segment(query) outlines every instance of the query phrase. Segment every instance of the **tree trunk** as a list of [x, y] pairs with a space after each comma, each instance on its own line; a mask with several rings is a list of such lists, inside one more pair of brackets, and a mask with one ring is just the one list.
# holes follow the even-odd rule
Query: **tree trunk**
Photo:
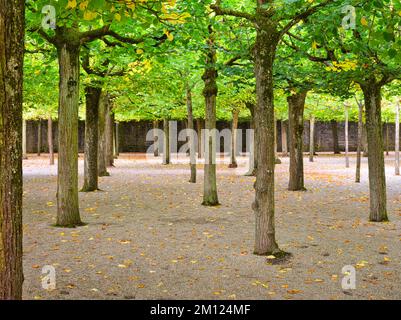
[[112, 104], [110, 100], [109, 99], [108, 107], [106, 113], [106, 126], [105, 130], [106, 132], [106, 166], [109, 167], [113, 167], [114, 165], [113, 141], [114, 139], [114, 114], [112, 111]]
[[53, 121], [51, 116], [49, 116], [48, 121], [47, 134], [48, 132], [48, 140], [49, 158], [49, 163], [50, 165], [54, 165], [54, 155], [53, 136]]
[[[58, 208], [56, 225], [63, 227], [74, 227], [82, 225], [79, 209], [78, 188], [78, 120], [79, 98], [80, 64], [79, 57], [80, 47], [79, 43], [73, 45], [65, 42], [57, 45], [59, 65], [59, 100], [58, 133], [58, 179], [57, 200]], [[65, 32], [64, 36], [68, 38], [69, 33], [69, 29], [60, 32]]]
[[338, 125], [336, 120], [331, 120], [332, 131], [333, 143], [333, 148], [334, 154], [340, 154], [339, 140], [338, 135]]
[[396, 112], [395, 131], [395, 175], [400, 175], [400, 102], [399, 97], [396, 106]]
[[23, 270], [22, 265], [22, 182], [22, 100], [24, 37], [24, 0], [0, 0], [0, 300], [13, 300], [22, 299]]
[[349, 119], [348, 108], [349, 107], [345, 106], [345, 152], [346, 168], [348, 168], [350, 167], [349, 156]]
[[288, 190], [293, 191], [305, 191], [304, 182], [303, 157], [303, 141], [304, 119], [304, 109], [307, 92], [300, 92], [287, 97], [289, 114], [289, 134], [290, 166], [290, 173]]
[[237, 146], [237, 139], [238, 125], [239, 111], [235, 109], [232, 113], [232, 127], [231, 131], [232, 135], [231, 140], [231, 146], [230, 161], [229, 168], [237, 168], [238, 166], [236, 158]]
[[158, 120], [154, 120], [153, 123], [153, 128], [154, 136], [153, 134], [154, 140], [154, 157], [159, 157], [160, 148], [160, 144], [159, 137], [157, 131], [159, 127], [159, 122]]
[[310, 125], [309, 128], [310, 129], [309, 134], [310, 132], [309, 145], [309, 149], [310, 153], [309, 156], [309, 160], [310, 162], [314, 162], [314, 143], [315, 145], [314, 136], [315, 119], [312, 115], [309, 122]]
[[358, 116], [358, 133], [357, 150], [356, 171], [356, 177], [355, 181], [356, 183], [360, 183], [361, 171], [361, 165], [362, 147], [363, 123], [363, 104], [358, 102], [358, 107], [359, 111]]
[[207, 42], [208, 48], [206, 68], [202, 78], [204, 82], [203, 96], [205, 97], [205, 127], [206, 131], [205, 140], [205, 154], [204, 177], [204, 186], [203, 201], [202, 205], [207, 206], [214, 206], [219, 205], [217, 192], [216, 171], [216, 131], [215, 133], [216, 125], [216, 100], [218, 92], [217, 80], [218, 74], [216, 68], [216, 52], [214, 46], [214, 40], [212, 28], [213, 27], [209, 26], [209, 34], [210, 36]]
[[170, 124], [168, 119], [164, 119], [163, 121], [164, 137], [163, 135], [164, 140], [163, 145], [163, 165], [169, 165], [170, 163]]
[[27, 154], [27, 147], [26, 130], [26, 120], [23, 120], [22, 135], [22, 151], [23, 159], [28, 159]]
[[282, 122], [281, 120], [281, 129], [282, 147], [282, 155], [283, 157], [287, 157], [288, 155], [287, 135], [287, 122], [283, 120]]
[[102, 92], [99, 100], [98, 123], [98, 176], [101, 177], [105, 176], [109, 176], [106, 166], [106, 129], [105, 131], [106, 125], [106, 113], [108, 106], [108, 93]]
[[190, 88], [187, 84], [187, 94], [186, 92], [187, 101], [188, 125], [187, 125], [189, 132], [189, 136], [190, 158], [190, 171], [191, 173], [189, 182], [194, 183], [196, 183], [197, 174], [196, 167], [196, 138], [194, 129], [193, 110], [192, 97], [192, 93]]
[[37, 156], [39, 156], [41, 155], [42, 143], [42, 132], [41, 119], [38, 120], [37, 129]]
[[[256, 89], [257, 101], [255, 111], [255, 140], [257, 163], [255, 189], [256, 193], [253, 207], [255, 214], [255, 241], [254, 254], [263, 255], [277, 254], [281, 252], [278, 247], [275, 237], [275, 224], [274, 219], [275, 209], [274, 174], [275, 170], [274, 129], [274, 105], [273, 82], [273, 65], [276, 49], [280, 36], [268, 17], [260, 15], [257, 22], [257, 36], [254, 49], [255, 63]], [[265, 1], [260, 1], [261, 5]]]
[[370, 221], [379, 222], [388, 220], [387, 212], [386, 183], [383, 144], [383, 139], [381, 113], [381, 87], [373, 81], [361, 86], [364, 94], [366, 113], [366, 121], [369, 156], [368, 155], [369, 171], [370, 205]]
[[196, 122], [197, 126], [198, 144], [198, 157], [200, 160], [203, 156], [203, 144], [202, 127], [203, 129], [202, 121], [203, 123], [202, 119], [197, 119]]
[[88, 86], [85, 87], [86, 109], [85, 134], [85, 146], [84, 169], [84, 184], [81, 191], [84, 192], [92, 192], [98, 190], [98, 147], [99, 141], [98, 137], [99, 123], [99, 104], [102, 88]]

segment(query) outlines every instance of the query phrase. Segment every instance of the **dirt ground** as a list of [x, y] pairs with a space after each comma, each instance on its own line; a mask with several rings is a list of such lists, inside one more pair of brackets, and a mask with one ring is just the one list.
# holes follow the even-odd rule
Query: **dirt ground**
[[[276, 184], [276, 229], [278, 242], [281, 248], [294, 254], [290, 260], [281, 265], [270, 265], [266, 258], [253, 255], [254, 217], [251, 207], [254, 196], [253, 177], [243, 177], [247, 160], [241, 156], [239, 169], [228, 169], [224, 163], [218, 166], [218, 189], [221, 206], [210, 208], [201, 206], [203, 187], [203, 172], [200, 164], [197, 184], [189, 184], [188, 158], [182, 157], [172, 165], [162, 167], [160, 158], [146, 160], [143, 155], [123, 154], [116, 162], [116, 167], [110, 169], [111, 176], [99, 179], [102, 191], [80, 195], [81, 216], [86, 226], [74, 229], [63, 229], [50, 226], [55, 222], [56, 208], [56, 166], [48, 167], [46, 155], [31, 155], [24, 163], [24, 299], [401, 299], [401, 177], [394, 177], [393, 154], [386, 158], [387, 171], [389, 223], [368, 223], [368, 198], [367, 159], [363, 159], [362, 184], [354, 183], [355, 159], [351, 158], [351, 168], [346, 169], [343, 156], [319, 155], [312, 164], [305, 157], [305, 178], [306, 192], [290, 192], [286, 190], [288, 179], [288, 158], [282, 158], [283, 164], [277, 165]], [[342, 269], [346, 264], [356, 267], [356, 289], [344, 291], [341, 286]], [[51, 291], [44, 290], [41, 283], [42, 269], [47, 264], [56, 268], [56, 289]], [[82, 186], [83, 160], [80, 156], [80, 186]]]

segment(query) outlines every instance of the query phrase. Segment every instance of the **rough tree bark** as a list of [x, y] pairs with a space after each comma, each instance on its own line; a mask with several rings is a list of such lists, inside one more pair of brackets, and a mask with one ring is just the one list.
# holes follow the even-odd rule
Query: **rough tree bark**
[[367, 136], [369, 153], [368, 157], [369, 171], [370, 205], [370, 221], [379, 222], [388, 221], [387, 210], [386, 185], [383, 144], [383, 138], [381, 114], [381, 87], [373, 80], [368, 82], [361, 85], [364, 95], [366, 114], [366, 120]]
[[204, 143], [202, 134], [203, 124], [202, 125], [203, 120], [201, 119], [197, 119], [196, 122], [197, 126], [198, 144], [198, 157], [200, 160], [203, 156], [203, 151]]
[[107, 93], [102, 92], [99, 100], [98, 123], [98, 176], [100, 177], [109, 176], [106, 166], [106, 129], [105, 131], [106, 125], [106, 113], [108, 106], [109, 101]]
[[288, 152], [287, 135], [287, 121], [283, 121], [285, 120], [281, 121], [281, 129], [282, 151], [282, 155], [283, 157], [287, 157], [288, 156]]
[[80, 46], [80, 41], [78, 35], [77, 30], [72, 28], [56, 28], [56, 45], [58, 54], [59, 68], [59, 101], [58, 124], [58, 176], [57, 199], [57, 220], [56, 225], [63, 227], [74, 227], [82, 225], [79, 209], [78, 188], [78, 120], [79, 98], [80, 64], [79, 60]]
[[315, 120], [314, 116], [311, 116], [309, 123], [309, 160], [310, 162], [314, 162], [314, 151], [315, 141], [314, 137], [315, 133], [314, 131], [315, 125]]
[[163, 122], [164, 135], [163, 136], [163, 165], [169, 165], [170, 163], [170, 124], [168, 119], [164, 119]]
[[236, 158], [237, 146], [237, 139], [238, 125], [239, 111], [237, 110], [233, 110], [232, 115], [233, 120], [232, 118], [231, 141], [231, 146], [230, 161], [229, 168], [237, 168], [238, 166]]
[[22, 298], [23, 271], [22, 266], [22, 162], [22, 99], [24, 40], [24, 22], [25, 0], [0, 0], [0, 300], [14, 300]]
[[98, 141], [99, 119], [99, 103], [102, 89], [94, 86], [85, 86], [86, 109], [85, 132], [85, 146], [84, 169], [84, 184], [81, 190], [83, 192], [92, 192], [98, 190], [98, 147], [99, 139]]
[[338, 135], [338, 125], [336, 120], [331, 120], [332, 133], [333, 143], [333, 148], [334, 154], [340, 154], [339, 140]]
[[193, 111], [192, 96], [192, 92], [190, 87], [187, 83], [186, 94], [186, 99], [188, 119], [188, 125], [187, 125], [189, 132], [189, 136], [190, 158], [190, 171], [191, 173], [189, 182], [194, 183], [196, 183], [197, 176], [196, 163], [196, 138], [194, 128]]
[[293, 191], [305, 191], [304, 182], [303, 155], [303, 141], [304, 119], [304, 114], [305, 100], [308, 92], [300, 92], [289, 96], [287, 98], [289, 110], [289, 134], [290, 166], [290, 172], [288, 190]]
[[53, 136], [53, 121], [51, 116], [48, 117], [47, 135], [49, 154], [49, 163], [50, 165], [54, 165], [54, 155]]
[[217, 192], [216, 171], [216, 144], [214, 143], [216, 139], [215, 133], [216, 125], [216, 100], [218, 92], [217, 79], [218, 75], [215, 64], [216, 64], [216, 51], [214, 47], [214, 37], [212, 27], [209, 25], [209, 33], [210, 37], [207, 41], [208, 49], [206, 65], [205, 71], [202, 77], [204, 84], [203, 95], [205, 99], [205, 127], [206, 131], [205, 140], [205, 155], [204, 178], [204, 189], [202, 205], [209, 206], [215, 206], [219, 204]]
[[[277, 45], [280, 38], [280, 34], [277, 30], [277, 26], [267, 17], [262, 13], [257, 14], [257, 35], [254, 50], [255, 62], [256, 92], [257, 100], [254, 117], [256, 130], [255, 135], [255, 147], [257, 163], [255, 189], [256, 193], [253, 207], [255, 214], [255, 239], [254, 254], [261, 255], [277, 254], [281, 252], [277, 244], [275, 236], [275, 203], [274, 190], [275, 182], [274, 175], [275, 171], [274, 128], [274, 105], [273, 82], [273, 66]], [[259, 2], [259, 7], [267, 2], [263, 0]]]
[[362, 147], [363, 123], [363, 104], [357, 101], [358, 103], [358, 110], [359, 108], [358, 117], [358, 126], [357, 149], [356, 170], [356, 176], [355, 181], [356, 183], [360, 183], [361, 173], [361, 163], [362, 151], [363, 145]]
[[42, 145], [42, 130], [41, 119], [39, 119], [37, 123], [37, 156], [39, 156], [41, 155]]

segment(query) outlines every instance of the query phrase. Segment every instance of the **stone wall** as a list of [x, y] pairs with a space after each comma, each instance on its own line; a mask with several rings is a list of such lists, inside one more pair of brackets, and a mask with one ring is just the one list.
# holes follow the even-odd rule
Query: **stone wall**
[[[153, 127], [153, 123], [149, 121], [141, 121], [139, 122], [133, 121], [131, 122], [124, 122], [119, 124], [119, 144], [120, 152], [145, 152], [152, 143], [152, 141], [146, 141], [146, 135]], [[326, 122], [316, 122], [315, 127], [315, 151], [326, 152], [333, 150], [333, 141], [331, 124]], [[37, 153], [38, 121], [27, 121], [27, 153]], [[350, 122], [349, 127], [349, 145], [350, 151], [355, 151], [357, 146], [357, 123]], [[41, 126], [42, 152], [48, 152], [47, 133], [47, 121], [42, 119]], [[340, 150], [345, 151], [345, 123], [338, 123], [338, 133]], [[84, 145], [85, 125], [84, 121], [79, 121], [79, 151], [84, 152]], [[395, 128], [394, 124], [388, 124], [389, 136], [389, 149], [394, 150], [395, 141], [394, 137], [395, 133]], [[239, 122], [239, 129], [242, 129], [243, 141], [243, 151], [246, 151], [246, 129], [250, 128], [249, 122]], [[305, 151], [309, 150], [309, 121], [305, 121], [304, 138]], [[281, 151], [281, 121], [277, 122], [277, 142], [278, 150]], [[53, 122], [53, 135], [55, 152], [57, 152], [57, 122]], [[218, 121], [217, 126], [217, 130], [229, 129], [231, 125], [229, 122]], [[185, 121], [178, 121], [177, 126], [178, 132], [186, 127]], [[386, 135], [386, 124], [383, 127], [383, 136], [385, 141]], [[179, 142], [177, 147], [179, 147], [185, 142]], [[159, 127], [162, 128], [162, 122], [159, 122]]]

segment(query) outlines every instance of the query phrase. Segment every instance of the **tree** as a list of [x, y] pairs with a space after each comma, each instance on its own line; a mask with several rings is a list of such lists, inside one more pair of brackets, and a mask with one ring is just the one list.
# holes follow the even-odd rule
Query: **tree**
[[[79, 100], [80, 66], [79, 58], [82, 46], [106, 36], [135, 45], [145, 40], [141, 38], [124, 37], [112, 30], [112, 26], [117, 25], [126, 16], [130, 17], [129, 22], [139, 23], [152, 21], [156, 13], [168, 20], [183, 19], [180, 15], [171, 15], [168, 7], [169, 1], [157, 1], [159, 5], [156, 11], [145, 3], [141, 6], [137, 6], [133, 3], [123, 2], [116, 4], [106, 1], [79, 1], [79, 6], [76, 0], [62, 1], [55, 3], [57, 16], [55, 29], [51, 32], [46, 32], [38, 26], [41, 16], [41, 9], [47, 4], [46, 0], [28, 1], [29, 8], [32, 13], [30, 30], [35, 31], [44, 39], [57, 49], [59, 68], [59, 148], [57, 202], [57, 225], [63, 227], [73, 227], [82, 225], [79, 211], [78, 194], [78, 114]], [[98, 15], [97, 11], [101, 11], [102, 15]], [[98, 28], [91, 28], [94, 24]]]
[[304, 120], [304, 116], [303, 116], [307, 91], [300, 91], [302, 92], [297, 92], [287, 97], [289, 108], [289, 129], [290, 135], [289, 139], [290, 143], [289, 145], [290, 159], [290, 176], [288, 188], [291, 191], [305, 191], [304, 180], [303, 157], [303, 140]]
[[204, 82], [204, 87], [203, 94], [205, 98], [206, 117], [205, 122], [205, 128], [207, 133], [205, 136], [205, 154], [206, 152], [204, 175], [204, 192], [202, 204], [208, 206], [214, 206], [219, 204], [217, 192], [216, 177], [215, 139], [216, 117], [216, 100], [218, 92], [217, 82], [216, 55], [214, 34], [212, 25], [209, 26], [209, 37], [207, 40], [207, 44], [208, 50], [206, 54], [206, 68], [202, 78]]
[[384, 165], [382, 122], [382, 112], [381, 108], [382, 96], [382, 88], [401, 76], [401, 70], [399, 66], [400, 56], [396, 54], [400, 49], [399, 33], [397, 29], [400, 22], [401, 16], [397, 13], [400, 9], [400, 4], [395, 1], [374, 1], [361, 5], [361, 1], [338, 1], [338, 6], [353, 5], [355, 10], [351, 15], [350, 20], [356, 22], [350, 24], [343, 20], [343, 25], [338, 24], [333, 28], [338, 20], [338, 12], [325, 10], [324, 15], [311, 17], [309, 23], [303, 26], [308, 37], [308, 42], [307, 46], [311, 47], [312, 43], [316, 43], [320, 59], [326, 70], [332, 74], [332, 78], [339, 78], [358, 84], [363, 92], [366, 115], [366, 131], [369, 153], [370, 217], [371, 221], [379, 222], [388, 220], [386, 198], [386, 183]]
[[0, 7], [0, 299], [22, 299], [23, 274], [22, 265], [22, 155], [22, 107], [24, 40], [24, 27], [25, 3], [21, 0], [0, 0]]
[[258, 165], [255, 184], [256, 194], [253, 206], [256, 217], [256, 232], [254, 253], [258, 255], [280, 254], [281, 250], [278, 247], [275, 236], [274, 214], [275, 210], [274, 199], [274, 181], [275, 151], [273, 75], [273, 67], [277, 47], [284, 34], [301, 21], [304, 20], [324, 6], [334, 1], [327, 0], [315, 5], [306, 5], [302, 2], [296, 2], [292, 5], [277, 7], [270, 0], [258, 0], [252, 13], [228, 9], [222, 6], [221, 1], [217, 1], [212, 7], [217, 15], [228, 15], [245, 19], [254, 24], [257, 33], [254, 48], [254, 54], [257, 101], [255, 111], [256, 145], [257, 161]]

